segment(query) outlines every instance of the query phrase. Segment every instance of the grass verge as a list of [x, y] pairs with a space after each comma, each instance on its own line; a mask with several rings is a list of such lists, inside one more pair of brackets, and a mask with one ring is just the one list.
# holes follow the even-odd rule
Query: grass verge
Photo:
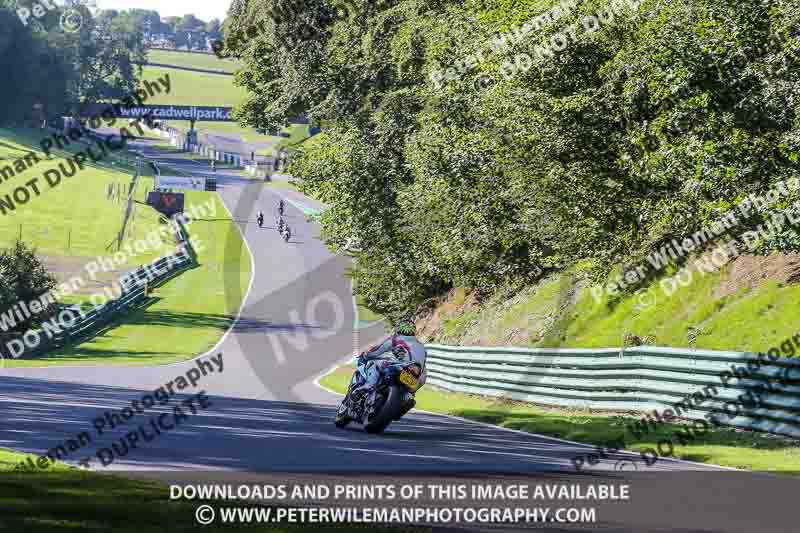
[[[421, 388], [416, 396], [418, 409], [456, 416], [518, 430], [557, 437], [579, 442], [602, 445], [617, 440], [624, 432], [627, 442], [630, 436], [625, 427], [640, 418], [633, 415], [610, 415], [541, 407], [536, 405], [446, 391], [432, 386]], [[713, 428], [704, 436], [697, 439], [695, 443], [675, 447], [674, 458], [757, 471], [798, 475], [800, 471], [800, 448], [795, 440], [764, 433], [740, 431], [726, 428]], [[656, 447], [659, 440], [668, 439], [685, 426], [665, 423], [638, 442], [629, 446], [630, 451], [639, 451]], [[320, 380], [321, 385], [342, 394], [347, 390], [354, 369], [353, 365], [343, 365]]]
[[[741, 283], [743, 269], [727, 265], [716, 273], [695, 274], [690, 284], [678, 286], [668, 293], [663, 290], [662, 281], [674, 271], [669, 270], [636, 293], [622, 295], [612, 302], [605, 294], [597, 301], [586, 282], [577, 282], [566, 277], [552, 276], [533, 286], [497, 294], [479, 303], [463, 289], [455, 289], [436, 307], [437, 322], [423, 328], [425, 341], [443, 344], [536, 347], [606, 348], [622, 346], [626, 338], [638, 337], [647, 340], [646, 344], [670, 347], [753, 352], [766, 351], [798, 332], [796, 317], [800, 314], [800, 284], [765, 278], [751, 286]], [[765, 274], [766, 270], [753, 269], [749, 275], [756, 280]]]
[[[156, 289], [148, 304], [123, 315], [90, 340], [51, 353], [41, 358], [20, 360], [6, 360], [8, 367], [77, 364], [128, 364], [143, 365], [164, 364], [188, 359], [211, 349], [233, 323], [241, 303], [226, 297], [225, 283], [238, 282], [243, 296], [249, 283], [251, 270], [247, 248], [241, 242], [241, 235], [229, 216], [217, 194], [199, 191], [186, 191], [186, 211], [193, 204], [213, 200], [213, 216], [196, 220], [189, 226], [189, 231], [204, 247], [198, 250], [198, 267], [186, 271]], [[237, 258], [225, 253], [229, 239], [237, 239], [241, 253]]]
[[[300, 192], [297, 187], [292, 181], [288, 180], [274, 180], [265, 182], [265, 186], [273, 188], [286, 189], [290, 189], [295, 191]], [[263, 179], [262, 177], [258, 179]]]

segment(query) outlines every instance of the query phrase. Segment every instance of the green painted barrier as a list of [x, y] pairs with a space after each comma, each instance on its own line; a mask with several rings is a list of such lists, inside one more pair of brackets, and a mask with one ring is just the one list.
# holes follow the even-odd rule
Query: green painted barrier
[[621, 349], [532, 349], [505, 347], [462, 347], [431, 344], [428, 348], [427, 370], [429, 383], [448, 390], [562, 407], [624, 411], [662, 412], [666, 409], [680, 409], [680, 418], [712, 420], [723, 425], [800, 437], [800, 362], [798, 358], [780, 357], [772, 359], [762, 354], [654, 347], [637, 347]]

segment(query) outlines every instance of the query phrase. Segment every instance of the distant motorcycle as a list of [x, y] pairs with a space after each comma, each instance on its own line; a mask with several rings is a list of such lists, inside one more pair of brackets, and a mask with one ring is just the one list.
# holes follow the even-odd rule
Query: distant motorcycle
[[283, 235], [285, 241], [288, 243], [291, 237], [291, 230], [287, 225], [285, 229], [285, 231]]
[[366, 433], [380, 434], [394, 421], [399, 420], [416, 405], [414, 396], [419, 387], [419, 379], [422, 373], [422, 367], [416, 362], [394, 361], [382, 371], [377, 386], [369, 393], [358, 394], [354, 399], [352, 391], [366, 381], [365, 369], [357, 368], [347, 392], [336, 413], [335, 425], [342, 429], [352, 422], [363, 424]]

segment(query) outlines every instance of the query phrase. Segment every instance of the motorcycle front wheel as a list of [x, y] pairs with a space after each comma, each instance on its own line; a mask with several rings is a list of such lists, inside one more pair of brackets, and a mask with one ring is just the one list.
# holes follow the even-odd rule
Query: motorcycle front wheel
[[376, 434], [382, 433], [395, 418], [402, 408], [402, 402], [404, 395], [400, 385], [395, 384], [389, 387], [387, 393], [387, 397], [381, 408], [373, 417], [368, 420], [364, 427], [367, 433]]
[[342, 401], [337, 411], [334, 423], [339, 428], [343, 428], [347, 426], [352, 420], [347, 414], [348, 410], [347, 404], [348, 404], [350, 393], [350, 388], [345, 397]]

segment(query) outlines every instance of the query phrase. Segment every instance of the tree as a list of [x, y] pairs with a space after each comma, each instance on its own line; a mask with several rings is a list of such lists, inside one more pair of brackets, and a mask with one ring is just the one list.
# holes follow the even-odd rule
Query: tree
[[220, 20], [215, 18], [206, 24], [205, 29], [206, 32], [212, 34], [216, 34], [220, 32], [221, 25]]
[[[128, 94], [135, 90], [137, 77], [146, 58], [146, 51], [142, 33], [135, 17], [124, 11], [121, 15], [96, 27], [91, 24], [84, 24], [79, 31], [71, 34], [62, 34], [58, 37], [69, 64], [73, 65], [74, 80], [70, 87], [70, 96], [75, 106], [111, 98], [118, 98]], [[91, 20], [88, 10], [84, 15], [86, 20]]]
[[181, 20], [181, 17], [171, 16], [167, 16], [169, 17], [164, 17], [163, 22], [170, 28], [170, 32], [173, 33], [177, 30], [177, 27]]
[[185, 14], [180, 20], [177, 24], [176, 30], [191, 31], [202, 31], [205, 27], [205, 23], [192, 14]]
[[119, 16], [119, 11], [112, 9], [105, 9], [107, 10], [102, 10], [96, 15], [95, 20], [97, 24], [101, 25], [105, 25], [110, 24], [112, 20]]
[[[57, 281], [53, 275], [47, 271], [40, 259], [36, 256], [35, 249], [29, 247], [21, 241], [17, 241], [13, 247], [0, 249], [0, 309], [4, 314], [20, 302], [28, 303], [56, 287]], [[52, 305], [29, 317], [23, 316], [21, 321], [17, 315], [16, 323], [10, 331], [21, 333], [37, 326], [52, 314]]]
[[[363, 247], [354, 276], [356, 289], [371, 307], [393, 313], [416, 306], [422, 297], [454, 285], [490, 291], [503, 284], [532, 281], [544, 271], [586, 261], [600, 277], [619, 262], [635, 260], [673, 238], [680, 240], [739, 202], [800, 171], [800, 120], [795, 103], [800, 99], [800, 5], [787, 1], [737, 2], [730, 0], [601, 0], [590, 2], [540, 2], [536, 0], [353, 0], [346, 13], [325, 0], [235, 0], [225, 23], [225, 51], [245, 63], [234, 78], [249, 94], [235, 112], [241, 124], [272, 130], [300, 113], [326, 125], [326, 133], [305, 144], [289, 171], [301, 179], [301, 187], [333, 205], [322, 217], [324, 239], [335, 250], [354, 237]], [[800, 248], [800, 239], [777, 237], [764, 244], [766, 250], [792, 251]], [[558, 3], [561, 16], [524, 31], [525, 25]], [[601, 10], [602, 20], [594, 29], [584, 25]], [[494, 82], [487, 88], [477, 75]]]
[[35, 105], [41, 104], [45, 115], [62, 112], [66, 102], [66, 86], [68, 78], [68, 67], [61, 50], [56, 46], [51, 46], [47, 40], [36, 36], [30, 27], [23, 26], [17, 14], [7, 9], [0, 8], [0, 27], [5, 28], [0, 34], [0, 67], [6, 72], [14, 72], [14, 83], [0, 84], [0, 121], [4, 122], [17, 121], [32, 118], [32, 110]]

